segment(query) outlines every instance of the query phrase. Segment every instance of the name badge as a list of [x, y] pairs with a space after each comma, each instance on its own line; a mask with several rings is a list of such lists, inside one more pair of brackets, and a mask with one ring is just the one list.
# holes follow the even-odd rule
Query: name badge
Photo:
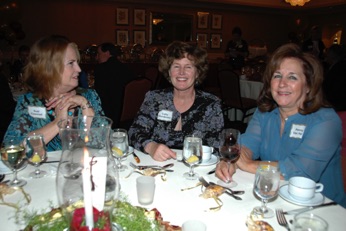
[[46, 108], [44, 107], [32, 106], [28, 106], [28, 111], [29, 115], [35, 118], [45, 119], [46, 117]]
[[172, 121], [173, 112], [168, 110], [161, 110], [158, 114], [158, 115], [157, 119], [163, 121], [168, 121], [168, 122]]
[[305, 125], [293, 124], [290, 132], [290, 136], [289, 137], [293, 138], [297, 138], [301, 139], [302, 138], [306, 127]]

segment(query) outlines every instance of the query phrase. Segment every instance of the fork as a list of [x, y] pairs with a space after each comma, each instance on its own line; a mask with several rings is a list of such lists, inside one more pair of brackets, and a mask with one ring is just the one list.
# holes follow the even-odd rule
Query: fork
[[285, 217], [283, 213], [283, 210], [281, 209], [276, 209], [276, 214], [277, 220], [279, 224], [280, 225], [284, 227], [286, 227], [287, 230], [290, 231], [290, 228]]

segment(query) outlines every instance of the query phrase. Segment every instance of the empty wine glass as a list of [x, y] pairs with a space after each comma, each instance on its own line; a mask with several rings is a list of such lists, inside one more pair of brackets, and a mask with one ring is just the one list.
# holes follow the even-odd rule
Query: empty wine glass
[[40, 170], [39, 166], [40, 167], [41, 163], [45, 161], [47, 156], [46, 147], [44, 140], [44, 138], [42, 134], [37, 134], [33, 133], [33, 134], [28, 136], [25, 143], [26, 156], [29, 162], [30, 163], [35, 166], [36, 170], [30, 173], [29, 172], [29, 177], [34, 178], [40, 178], [47, 175], [47, 171]]
[[26, 162], [25, 159], [25, 149], [23, 143], [23, 139], [20, 137], [9, 137], [5, 140], [4, 140], [1, 146], [1, 159], [4, 164], [11, 169], [13, 173], [13, 177], [12, 181], [8, 183], [9, 186], [14, 187], [20, 187], [26, 185], [27, 181], [20, 179], [17, 178], [17, 170], [24, 166]]
[[[240, 138], [241, 134], [239, 130], [231, 128], [227, 128], [222, 130], [219, 137], [220, 144], [219, 149], [219, 153], [222, 160], [231, 163], [235, 163], [238, 159], [240, 155], [241, 147], [241, 140]], [[234, 181], [226, 182], [219, 180], [218, 183], [223, 186], [226, 187], [234, 187], [238, 184]]]
[[183, 161], [190, 166], [190, 171], [183, 174], [185, 175], [183, 175], [186, 179], [193, 180], [194, 180], [198, 178], [198, 174], [194, 172], [194, 167], [199, 164], [201, 163], [202, 159], [203, 152], [202, 147], [202, 139], [194, 136], [188, 136], [184, 138], [183, 155]]
[[128, 135], [126, 130], [118, 128], [111, 131], [110, 140], [111, 147], [112, 151], [112, 155], [117, 161], [117, 166], [119, 171], [123, 171], [127, 169], [127, 166], [123, 165], [122, 163], [122, 159], [128, 156], [129, 154]]
[[254, 191], [256, 195], [260, 197], [263, 204], [254, 208], [254, 212], [261, 215], [265, 218], [269, 218], [274, 216], [274, 211], [267, 207], [268, 200], [277, 196], [280, 183], [280, 172], [278, 167], [272, 166], [269, 162], [265, 162], [260, 164], [257, 169], [256, 172], [254, 184]]

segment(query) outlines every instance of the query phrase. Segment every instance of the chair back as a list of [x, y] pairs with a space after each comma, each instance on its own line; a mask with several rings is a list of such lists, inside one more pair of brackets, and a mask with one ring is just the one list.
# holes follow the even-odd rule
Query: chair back
[[222, 101], [226, 103], [230, 106], [236, 108], [242, 108], [241, 92], [240, 87], [240, 81], [239, 77], [233, 70], [229, 69], [223, 69], [218, 71], [218, 79], [221, 91], [221, 93]]
[[152, 81], [152, 89], [156, 89], [159, 74], [158, 67], [152, 66], [149, 67], [145, 70], [144, 77]]
[[136, 116], [144, 99], [145, 95], [152, 87], [152, 83], [149, 79], [143, 78], [139, 78], [131, 81], [125, 86], [124, 92], [124, 96], [123, 105], [120, 121], [120, 123], [128, 122], [132, 122], [133, 120]]

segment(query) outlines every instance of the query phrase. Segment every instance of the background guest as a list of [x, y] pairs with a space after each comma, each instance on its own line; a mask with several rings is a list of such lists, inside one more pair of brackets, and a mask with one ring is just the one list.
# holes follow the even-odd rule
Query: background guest
[[104, 109], [105, 115], [113, 120], [113, 127], [118, 127], [119, 125], [120, 117], [122, 109], [123, 101], [124, 89], [127, 83], [136, 78], [135, 74], [128, 68], [128, 66], [120, 62], [117, 58], [118, 55], [120, 55], [115, 45], [111, 43], [103, 43], [97, 47], [97, 57], [98, 64], [95, 69], [94, 74], [95, 78], [94, 87], [100, 97], [102, 104], [102, 108]]
[[342, 137], [341, 120], [334, 110], [324, 101], [323, 94], [321, 90], [323, 79], [323, 69], [318, 59], [309, 53], [303, 53], [299, 46], [292, 43], [282, 46], [275, 51], [268, 63], [263, 77], [264, 85], [258, 100], [259, 105], [245, 132], [241, 137], [242, 147], [240, 158], [236, 163], [231, 165], [222, 161], [217, 165], [216, 176], [227, 182], [238, 168], [254, 174], [261, 161], [272, 161], [272, 165], [278, 165], [284, 179], [288, 180], [294, 176], [302, 176], [307, 177], [317, 182], [321, 182], [324, 186], [323, 194], [346, 208], [346, 203], [341, 168], [341, 141]]
[[150, 91], [146, 95], [137, 117], [129, 130], [129, 136], [130, 142], [135, 148], [147, 152], [154, 160], [163, 161], [172, 158], [176, 158], [176, 153], [170, 149], [175, 148], [182, 149], [183, 145], [184, 137], [188, 135], [195, 135], [202, 138], [204, 145], [218, 147], [218, 135], [224, 126], [223, 116], [219, 99], [214, 95], [195, 89], [195, 85], [200, 83], [205, 79], [208, 68], [207, 57], [206, 51], [198, 47], [182, 42], [178, 41], [170, 44], [161, 58], [159, 62], [159, 69], [165, 77], [173, 86], [165, 89]]
[[65, 119], [70, 115], [83, 115], [88, 116], [99, 115], [103, 115], [101, 104], [98, 96], [94, 90], [77, 88], [78, 84], [78, 76], [81, 70], [78, 64], [80, 58], [77, 45], [71, 42], [66, 38], [62, 36], [55, 35], [40, 39], [33, 45], [30, 52], [29, 59], [24, 71], [24, 81], [31, 92], [19, 97], [13, 118], [5, 136], [5, 140], [9, 135], [19, 136], [25, 136], [33, 132], [43, 134], [48, 151], [52, 151], [61, 149], [61, 141], [58, 135], [59, 130], [58, 125], [59, 121]]
[[322, 34], [321, 30], [319, 26], [316, 25], [312, 27], [310, 31], [310, 35], [308, 39], [303, 42], [302, 47], [302, 48], [304, 52], [308, 52], [314, 55], [320, 59], [321, 60], [325, 59], [324, 58], [325, 46], [322, 40]]
[[334, 44], [327, 50], [326, 55], [325, 62], [327, 63], [325, 73], [325, 77], [323, 85], [324, 92], [327, 99], [333, 106], [335, 110], [340, 111], [346, 111], [346, 56], [345, 49], [340, 45]]
[[225, 53], [226, 57], [228, 57], [230, 61], [230, 63], [235, 69], [239, 69], [243, 66], [244, 66], [245, 59], [249, 54], [248, 46], [247, 42], [243, 39], [242, 38], [242, 31], [240, 27], [234, 27], [232, 31], [232, 39], [228, 42], [227, 47]]
[[14, 62], [11, 68], [11, 74], [15, 79], [15, 81], [19, 81], [22, 74], [23, 74], [24, 66], [27, 64], [30, 51], [30, 47], [26, 45], [21, 45], [18, 50], [18, 59], [14, 61]]
[[3, 54], [1, 50], [0, 51], [0, 103], [0, 144], [2, 141], [8, 126], [9, 125], [16, 105], [14, 100], [12, 94], [9, 83], [8, 82], [8, 78], [3, 71], [6, 67], [5, 68], [5, 63], [3, 60]]

